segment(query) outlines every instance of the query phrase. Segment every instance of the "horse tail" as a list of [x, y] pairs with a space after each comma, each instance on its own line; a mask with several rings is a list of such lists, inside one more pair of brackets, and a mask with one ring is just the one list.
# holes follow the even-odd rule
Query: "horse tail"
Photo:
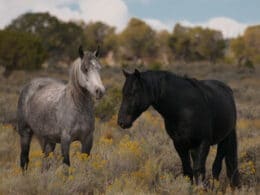
[[17, 125], [16, 129], [18, 132], [20, 136], [20, 145], [21, 149], [20, 156], [20, 165], [22, 169], [22, 170], [26, 170], [28, 167], [29, 159], [29, 155], [30, 145], [33, 133], [26, 121], [26, 102], [28, 99], [28, 91], [30, 90], [30, 86], [28, 83], [22, 90], [19, 97], [17, 111]]
[[237, 139], [236, 130], [234, 129], [229, 135], [226, 139], [227, 139], [227, 141], [226, 146], [227, 144], [226, 151], [225, 160], [227, 176], [229, 177], [232, 186], [239, 186], [240, 184], [240, 177], [238, 169], [238, 163], [237, 144]]
[[213, 176], [214, 178], [218, 179], [222, 166], [222, 162], [223, 158], [225, 158], [226, 170], [227, 175], [230, 180], [231, 184], [231, 186], [235, 187], [240, 186], [240, 175], [238, 169], [238, 164], [237, 145], [237, 140], [236, 131], [234, 128], [230, 133], [223, 141], [218, 144], [217, 153], [216, 157], [214, 161], [212, 170]]
[[19, 97], [18, 101], [17, 110], [17, 124], [16, 129], [19, 133], [20, 134], [25, 125], [25, 114], [26, 116], [25, 112], [26, 100], [28, 95], [29, 85], [27, 84], [22, 90]]

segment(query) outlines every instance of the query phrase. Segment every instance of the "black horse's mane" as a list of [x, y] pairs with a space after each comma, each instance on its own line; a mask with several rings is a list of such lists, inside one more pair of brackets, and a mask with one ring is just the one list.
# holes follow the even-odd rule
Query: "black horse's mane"
[[[148, 78], [148, 82], [155, 87], [160, 87], [160, 82], [158, 83], [152, 81], [156, 78], [157, 79], [165, 78], [163, 77], [169, 76], [174, 79], [179, 80], [188, 81], [194, 88], [198, 89], [201, 94], [203, 97], [206, 103], [208, 103], [208, 97], [205, 91], [205, 89], [203, 85], [200, 80], [199, 80], [195, 78], [190, 77], [187, 75], [186, 74], [182, 75], [177, 74], [172, 72], [166, 71], [154, 71], [150, 70], [145, 72], [143, 72], [149, 75], [150, 76], [145, 78]], [[157, 74], [154, 74], [155, 73]]]
[[[168, 76], [177, 81], [175, 82], [182, 81], [187, 81], [191, 86], [195, 88], [200, 92], [206, 103], [210, 102], [209, 101], [209, 98], [207, 92], [208, 87], [202, 82], [206, 80], [199, 80], [195, 78], [189, 76], [185, 74], [184, 75], [180, 75], [169, 71], [161, 70], [157, 71], [151, 70], [149, 70], [144, 72], [143, 73], [148, 76], [145, 76], [146, 79], [145, 79], [149, 84], [150, 85], [160, 90], [161, 86], [161, 82], [160, 84], [161, 79], [162, 79]], [[215, 80], [215, 84], [226, 91], [232, 95], [233, 93], [232, 89], [221, 82]]]

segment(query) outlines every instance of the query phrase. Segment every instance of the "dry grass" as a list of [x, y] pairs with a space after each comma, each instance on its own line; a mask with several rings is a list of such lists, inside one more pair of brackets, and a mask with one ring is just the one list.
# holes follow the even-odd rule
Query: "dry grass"
[[[42, 154], [37, 140], [33, 139], [30, 155], [30, 162], [28, 171], [22, 174], [19, 167], [19, 137], [11, 125], [0, 125], [0, 194], [113, 194], [218, 194], [256, 194], [257, 177], [260, 177], [257, 167], [260, 149], [260, 110], [256, 108], [258, 106], [260, 86], [254, 80], [259, 75], [243, 75], [245, 79], [240, 80], [241, 76], [231, 70], [223, 75], [219, 66], [214, 73], [206, 68], [201, 68], [200, 77], [205, 78], [207, 72], [215, 78], [228, 76], [226, 80], [234, 88], [237, 101], [239, 119], [237, 125], [239, 145], [239, 169], [242, 175], [242, 188], [233, 192], [229, 186], [225, 174], [225, 166], [223, 168], [219, 182], [214, 181], [214, 188], [211, 173], [211, 168], [216, 152], [216, 146], [212, 147], [207, 160], [207, 180], [210, 186], [206, 189], [190, 185], [189, 181], [181, 175], [181, 163], [170, 138], [166, 134], [161, 117], [151, 109], [140, 117], [130, 130], [121, 130], [116, 123], [116, 114], [104, 123], [96, 118], [96, 128], [93, 148], [90, 156], [80, 153], [80, 142], [73, 142], [70, 153], [72, 166], [69, 168], [61, 164], [60, 146], [43, 162], [51, 165], [48, 170], [42, 170]], [[17, 93], [22, 84], [29, 78], [19, 77], [19, 82], [15, 80], [5, 80], [1, 79], [6, 86], [0, 86], [1, 90], [0, 106], [5, 109], [0, 110], [0, 116], [5, 116], [6, 111], [15, 112]], [[110, 78], [114, 73], [110, 70], [104, 74], [105, 83], [112, 87], [116, 79], [123, 80], [120, 76], [114, 79]], [[41, 74], [34, 72], [32, 77]], [[179, 72], [186, 71], [179, 68]], [[231, 79], [228, 75], [233, 75]], [[192, 69], [188, 70], [192, 73]]]

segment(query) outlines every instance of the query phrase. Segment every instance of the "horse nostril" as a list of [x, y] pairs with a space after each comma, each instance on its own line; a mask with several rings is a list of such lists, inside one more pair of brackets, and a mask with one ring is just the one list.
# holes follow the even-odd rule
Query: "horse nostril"
[[97, 98], [101, 98], [103, 95], [104, 94], [102, 90], [98, 88], [95, 90], [96, 96]]
[[100, 90], [98, 89], [95, 90], [96, 95], [99, 95], [100, 94]]
[[123, 123], [121, 123], [123, 122], [118, 120], [118, 125], [121, 126], [122, 126]]

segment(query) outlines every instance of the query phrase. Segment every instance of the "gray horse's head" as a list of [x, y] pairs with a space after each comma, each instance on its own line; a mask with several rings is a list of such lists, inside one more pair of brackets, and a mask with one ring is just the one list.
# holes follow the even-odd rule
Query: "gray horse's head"
[[98, 99], [99, 99], [103, 96], [105, 92], [105, 88], [101, 80], [99, 72], [101, 68], [101, 64], [99, 62], [97, 58], [99, 53], [99, 46], [96, 51], [92, 52], [86, 51], [84, 53], [82, 46], [80, 46], [79, 49], [80, 62], [78, 72], [78, 82], [80, 86], [88, 90], [92, 95]]

